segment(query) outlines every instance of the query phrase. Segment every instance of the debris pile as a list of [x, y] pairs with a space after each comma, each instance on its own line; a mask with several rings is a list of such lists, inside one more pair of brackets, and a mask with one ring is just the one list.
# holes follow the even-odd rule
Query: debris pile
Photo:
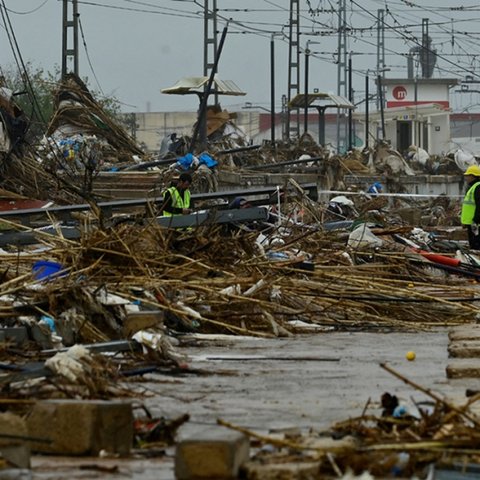
[[90, 154], [90, 160], [94, 160], [91, 155], [101, 155], [104, 167], [132, 162], [134, 156], [142, 156], [143, 152], [136, 144], [132, 138], [127, 135], [123, 128], [116, 124], [93, 97], [82, 80], [71, 72], [60, 83], [57, 90], [55, 100], [55, 112], [46, 133], [47, 141], [52, 141], [56, 143], [57, 149], [61, 151], [66, 162], [84, 163], [85, 156], [81, 153], [87, 146], [96, 147]]
[[468, 463], [474, 465], [477, 459], [478, 429], [479, 421], [472, 409], [479, 396], [472, 397], [463, 405], [452, 404], [440, 395], [412, 382], [387, 365], [382, 363], [381, 367], [425, 395], [425, 400], [419, 401], [412, 400], [410, 405], [400, 402], [396, 396], [385, 391], [377, 403], [369, 400], [360, 416], [336, 423], [326, 432], [313, 430], [304, 434], [299, 430], [290, 434], [280, 434], [264, 435], [219, 419], [217, 423], [247, 435], [256, 453], [242, 466], [244, 478], [252, 480], [263, 478], [299, 478], [290, 474], [302, 472], [310, 478], [434, 478], [434, 472], [450, 472], [453, 479], [454, 471], [468, 471]]
[[[319, 204], [301, 196], [289, 198], [279, 216], [276, 205], [269, 207], [268, 221], [221, 225], [212, 224], [185, 231], [161, 228], [153, 219], [136, 218], [104, 226], [94, 221], [87, 221], [82, 228], [82, 237], [79, 242], [39, 232], [43, 248], [19, 253], [13, 245], [2, 252], [4, 271], [0, 298], [3, 316], [13, 321], [26, 312], [46, 312], [57, 322], [65, 322], [68, 332], [61, 337], [65, 347], [77, 342], [111, 341], [124, 338], [124, 322], [127, 314], [144, 309], [159, 310], [165, 314], [165, 324], [175, 330], [258, 335], [283, 335], [310, 328], [363, 329], [423, 329], [435, 325], [469, 322], [480, 312], [475, 302], [479, 289], [467, 279], [479, 277], [475, 266], [455, 259], [453, 254], [429, 256], [431, 237], [425, 232], [400, 224], [381, 226], [360, 221], [350, 229], [326, 230], [324, 224], [316, 223], [323, 213]], [[63, 270], [39, 280], [32, 271], [34, 261], [56, 262]]]
[[[33, 417], [41, 426], [46, 412], [68, 423], [70, 404], [61, 401], [88, 400], [92, 425], [104, 425], [104, 404], [95, 402], [121, 398], [139, 399], [146, 393], [127, 379], [154, 372], [194, 373], [176, 348], [179, 337], [187, 333], [243, 335], [271, 338], [311, 332], [344, 331], [425, 331], [433, 327], [467, 324], [479, 319], [480, 258], [464, 247], [465, 239], [458, 227], [459, 204], [445, 197], [426, 200], [382, 197], [384, 186], [391, 192], [401, 190], [398, 176], [413, 176], [419, 171], [461, 173], [460, 164], [475, 161], [467, 158], [433, 159], [425, 151], [413, 146], [404, 157], [381, 141], [374, 149], [333, 156], [305, 134], [296, 144], [252, 146], [233, 122], [235, 116], [218, 108], [207, 110], [208, 149], [201, 152], [187, 152], [185, 140], [157, 160], [148, 159], [129, 136], [109, 118], [77, 77], [68, 75], [57, 94], [57, 108], [41, 150], [19, 156], [14, 151], [2, 165], [6, 173], [3, 185], [14, 193], [61, 203], [78, 203], [81, 198], [91, 202], [91, 213], [72, 213], [68, 222], [49, 212], [47, 221], [35, 219], [32, 227], [2, 219], [0, 290], [1, 341], [0, 386], [6, 402], [18, 413], [25, 413], [32, 397], [42, 401]], [[359, 474], [367, 470], [373, 475], [420, 474], [432, 464], [455, 462], [477, 443], [478, 420], [469, 412], [470, 403], [459, 408], [420, 388], [436, 402], [427, 408], [405, 411], [388, 392], [382, 398], [382, 415], [363, 415], [335, 425], [329, 433], [343, 442], [326, 448], [318, 437], [298, 438], [272, 443], [282, 448], [274, 452], [261, 450], [251, 463], [308, 462], [315, 475]], [[329, 188], [345, 188], [345, 174], [382, 176], [365, 191], [338, 192], [324, 203], [311, 199], [294, 179], [278, 187], [266, 203], [248, 194], [228, 200], [203, 198], [187, 216], [156, 217], [151, 202], [139, 203], [142, 213], [130, 206], [119, 215], [96, 203], [94, 181], [101, 171], [154, 169], [160, 191], [183, 172], [194, 173], [195, 192], [213, 192], [219, 189], [218, 171], [273, 174], [282, 171], [289, 175], [311, 172]], [[186, 415], [171, 421], [151, 417], [132, 419], [130, 406], [107, 404], [122, 413], [122, 444], [114, 443], [120, 433], [109, 422], [106, 436], [74, 448], [73, 453], [96, 454], [103, 449], [103, 440], [116, 453], [128, 454], [134, 438], [137, 444], [173, 444], [177, 427], [189, 419]], [[37, 436], [36, 452], [72, 454], [72, 450], [64, 450], [61, 429], [53, 428], [46, 447]], [[267, 478], [253, 465], [246, 478]]]

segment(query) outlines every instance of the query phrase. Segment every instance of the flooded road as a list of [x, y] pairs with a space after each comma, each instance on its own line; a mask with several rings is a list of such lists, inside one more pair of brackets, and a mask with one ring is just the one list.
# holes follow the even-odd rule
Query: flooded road
[[[215, 425], [218, 418], [266, 434], [270, 429], [298, 427], [305, 431], [326, 429], [334, 422], [360, 415], [368, 400], [378, 403], [383, 392], [389, 392], [403, 399], [426, 400], [425, 395], [413, 389], [380, 367], [379, 363], [386, 363], [396, 371], [418, 384], [455, 399], [464, 399], [465, 388], [480, 388], [479, 380], [447, 380], [445, 371], [448, 361], [448, 329], [440, 329], [433, 332], [413, 333], [320, 333], [289, 338], [263, 339], [236, 337], [226, 340], [205, 340], [178, 349], [190, 357], [189, 366], [206, 371], [206, 375], [169, 376], [165, 375], [149, 375], [141, 385], [150, 396], [143, 401], [155, 417], [163, 416], [169, 419], [188, 413], [191, 420], [179, 429], [179, 438]], [[34, 479], [89, 478], [160, 480], [173, 479], [173, 447], [162, 457], [129, 459], [77, 459], [34, 456], [32, 462]], [[416, 352], [416, 360], [408, 361], [404, 356], [411, 350]]]

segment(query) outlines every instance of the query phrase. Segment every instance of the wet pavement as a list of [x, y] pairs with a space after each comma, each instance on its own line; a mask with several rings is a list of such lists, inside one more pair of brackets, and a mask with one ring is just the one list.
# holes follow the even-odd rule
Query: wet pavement
[[[334, 422], [360, 415], [368, 400], [378, 403], [383, 392], [395, 393], [400, 399], [420, 401], [427, 399], [425, 395], [410, 387], [380, 367], [380, 363], [386, 363], [397, 372], [418, 384], [450, 398], [464, 399], [465, 388], [480, 389], [480, 380], [447, 380], [445, 371], [448, 361], [448, 329], [440, 329], [433, 332], [409, 333], [319, 333], [288, 338], [264, 339], [233, 337], [229, 340], [201, 341], [196, 346], [178, 348], [190, 357], [189, 367], [205, 370], [205, 375], [170, 376], [166, 375], [150, 375], [138, 386], [150, 396], [143, 401], [154, 416], [163, 416], [169, 419], [188, 413], [191, 420], [179, 429], [179, 439], [216, 424], [217, 418], [266, 434], [271, 429], [298, 427], [305, 431], [326, 429]], [[34, 479], [94, 478], [154, 480], [173, 480], [173, 447], [162, 456], [154, 458], [112, 459], [86, 458], [78, 459], [35, 456], [32, 461]], [[416, 351], [416, 360], [409, 362], [405, 357], [406, 351]]]

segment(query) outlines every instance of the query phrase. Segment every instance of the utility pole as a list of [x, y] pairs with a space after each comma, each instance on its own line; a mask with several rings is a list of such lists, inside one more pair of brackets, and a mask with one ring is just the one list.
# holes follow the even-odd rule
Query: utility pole
[[290, 0], [289, 44], [289, 56], [288, 77], [287, 122], [287, 134], [289, 139], [299, 136], [299, 109], [295, 108], [296, 120], [294, 125], [291, 119], [291, 112], [289, 105], [294, 96], [300, 93], [300, 48], [299, 44], [300, 28], [299, 21], [300, 17], [299, 0]]
[[369, 80], [368, 69], [365, 78], [365, 146], [367, 150], [369, 147]]
[[[339, 20], [338, 29], [338, 40], [337, 63], [337, 95], [347, 98], [347, 56], [346, 15], [346, 0], [339, 0], [339, 7], [338, 16]], [[340, 110], [337, 108], [337, 154], [340, 150], [341, 138], [346, 139], [346, 126], [344, 121], [342, 122]]]
[[[383, 80], [385, 75], [385, 33], [384, 10], [380, 8], [377, 12], [377, 75], [381, 76], [381, 80]], [[379, 110], [381, 107], [380, 103], [381, 99], [380, 96], [377, 96], [377, 109]], [[383, 95], [383, 89], [382, 92]]]
[[304, 107], [304, 133], [307, 134], [308, 128], [308, 102], [309, 80], [309, 58], [310, 54], [309, 45], [309, 41], [307, 41], [305, 52], [305, 60], [304, 83], [304, 94], [305, 98]]
[[[203, 75], [208, 78], [214, 66], [215, 59], [217, 56], [218, 45], [217, 16], [217, 0], [204, 0], [204, 60]], [[215, 104], [218, 104], [218, 94], [216, 91], [214, 95], [215, 100]]]
[[[63, 0], [63, 11], [62, 34], [62, 68], [61, 73], [63, 79], [67, 73], [67, 65], [69, 57], [73, 59], [73, 71], [77, 76], [79, 73], [78, 36], [78, 0]], [[73, 47], [69, 47], [70, 43], [69, 40], [72, 40], [69, 35], [69, 29], [73, 29]], [[69, 20], [69, 3], [72, 3], [72, 16]]]
[[[348, 100], [353, 104], [353, 88], [352, 81], [353, 77], [352, 64], [352, 53], [350, 52], [348, 59]], [[352, 150], [353, 146], [353, 116], [352, 109], [348, 109], [348, 151]]]
[[281, 98], [281, 108], [282, 130], [282, 139], [287, 142], [288, 138], [287, 120], [288, 114], [288, 104], [287, 97], [284, 93]]
[[270, 97], [270, 112], [271, 134], [271, 147], [275, 150], [275, 127], [276, 129], [275, 120], [275, 55], [274, 34], [272, 34], [270, 42]]

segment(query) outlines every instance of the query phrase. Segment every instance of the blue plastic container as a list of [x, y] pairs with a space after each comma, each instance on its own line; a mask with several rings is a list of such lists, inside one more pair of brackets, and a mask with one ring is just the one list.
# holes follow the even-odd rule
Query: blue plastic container
[[32, 270], [35, 278], [39, 280], [48, 280], [57, 277], [59, 272], [64, 268], [60, 263], [49, 261], [38, 261], [33, 264]]

